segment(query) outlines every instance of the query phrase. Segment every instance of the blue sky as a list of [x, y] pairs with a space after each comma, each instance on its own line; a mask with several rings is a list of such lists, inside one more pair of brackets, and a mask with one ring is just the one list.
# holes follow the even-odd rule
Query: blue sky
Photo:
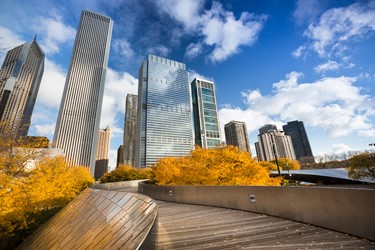
[[37, 40], [46, 54], [45, 70], [34, 112], [29, 134], [46, 136], [52, 139], [68, 66], [81, 11], [87, 9], [109, 16], [114, 22], [110, 56], [104, 96], [101, 124], [102, 129], [109, 125], [112, 131], [110, 165], [114, 167], [117, 147], [122, 143], [126, 93], [137, 94], [138, 69], [149, 52], [185, 63], [192, 77], [197, 75], [215, 81], [221, 126], [232, 120], [246, 121], [253, 151], [259, 128], [268, 123], [276, 124], [279, 128], [288, 121], [300, 120], [304, 122], [314, 154], [339, 153], [351, 150], [369, 150], [368, 144], [375, 142], [375, 60], [375, 1], [333, 1], [303, 0], [299, 1], [273, 0], [256, 1], [250, 0], [215, 1], [193, 0], [89, 0], [40, 1], [0, 0], [0, 49], [0, 62], [4, 58], [6, 50], [32, 40], [37, 33]]

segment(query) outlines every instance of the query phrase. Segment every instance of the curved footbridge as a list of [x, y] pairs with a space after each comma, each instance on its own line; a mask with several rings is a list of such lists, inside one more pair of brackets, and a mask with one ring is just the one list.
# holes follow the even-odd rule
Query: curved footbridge
[[97, 185], [87, 189], [22, 244], [19, 249], [375, 249], [375, 203], [375, 190], [355, 189], [276, 187], [221, 187], [177, 186], [156, 186], [139, 183], [134, 181]]

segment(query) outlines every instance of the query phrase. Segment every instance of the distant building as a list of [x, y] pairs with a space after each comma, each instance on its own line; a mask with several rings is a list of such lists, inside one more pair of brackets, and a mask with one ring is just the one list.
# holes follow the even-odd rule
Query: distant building
[[109, 158], [110, 138], [111, 131], [110, 130], [108, 126], [107, 128], [99, 130], [98, 141], [98, 146], [96, 154], [95, 170], [94, 179], [98, 179], [102, 176], [107, 172], [108, 172]]
[[79, 25], [77, 32], [63, 94], [55, 130], [53, 142], [54, 147], [63, 149], [67, 160], [70, 165], [78, 165], [90, 167], [90, 174], [94, 177], [96, 154], [104, 88], [112, 31], [112, 23], [111, 18], [85, 10], [82, 12]]
[[195, 143], [203, 148], [209, 148], [218, 147], [221, 142], [220, 129], [216, 99], [214, 83], [203, 79], [196, 78], [191, 82], [192, 96], [193, 115], [194, 121]]
[[296, 157], [298, 161], [302, 162], [313, 163], [315, 162], [314, 158], [309, 141], [304, 125], [305, 124], [301, 121], [295, 120], [297, 121], [292, 121], [283, 126], [283, 129], [287, 135], [291, 136], [292, 141]]
[[45, 55], [34, 38], [33, 41], [23, 44], [7, 52], [4, 62], [0, 71], [0, 134], [6, 133], [15, 137], [25, 137], [28, 133], [29, 127], [34, 106], [44, 70], [44, 65]]
[[125, 152], [124, 154], [124, 146], [122, 145], [120, 145], [117, 151], [117, 155], [116, 168], [120, 166], [122, 163], [123, 165], [125, 160], [124, 159]]
[[135, 166], [135, 154], [136, 150], [135, 143], [135, 136], [137, 120], [137, 97], [136, 95], [128, 94], [126, 98], [126, 108], [125, 112], [124, 131], [124, 138], [123, 142], [124, 148], [124, 157], [123, 155], [124, 161], [120, 163], [123, 163], [130, 166]]
[[188, 79], [188, 74], [185, 64], [175, 61], [150, 54], [147, 61], [142, 62], [139, 74], [138, 99], [138, 110], [136, 140], [136, 149], [135, 166], [140, 167], [148, 167], [152, 164], [155, 164], [158, 160], [169, 156], [176, 157], [188, 155], [193, 148], [190, 86]]
[[271, 161], [275, 159], [275, 154], [279, 158], [287, 158], [291, 160], [296, 160], [292, 142], [291, 137], [287, 135], [282, 131], [278, 131], [275, 125], [268, 124], [259, 129], [258, 142], [255, 143], [255, 145], [257, 156], [260, 161]]
[[238, 121], [232, 121], [230, 122], [224, 126], [226, 141], [227, 145], [231, 145], [236, 146], [242, 151], [251, 153], [250, 148], [250, 147], [246, 125], [244, 122]]

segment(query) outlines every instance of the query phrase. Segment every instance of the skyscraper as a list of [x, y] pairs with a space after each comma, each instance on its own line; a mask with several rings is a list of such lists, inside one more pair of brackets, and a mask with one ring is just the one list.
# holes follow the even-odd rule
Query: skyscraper
[[153, 55], [149, 55], [148, 60], [143, 62], [140, 68], [138, 94], [138, 114], [137, 118], [136, 151], [135, 166], [144, 167], [156, 163], [158, 159], [170, 156], [175, 157], [187, 155], [193, 148], [190, 88], [185, 64], [168, 59]]
[[110, 136], [111, 132], [108, 126], [107, 128], [99, 130], [98, 139], [98, 146], [96, 154], [95, 169], [94, 179], [98, 179], [102, 176], [107, 172], [108, 172], [109, 156], [109, 155]]
[[34, 106], [44, 70], [44, 61], [45, 57], [44, 53], [37, 43], [35, 37], [33, 41], [23, 44], [7, 52], [4, 62], [0, 71], [0, 133], [8, 133], [15, 137], [26, 136], [28, 131]]
[[124, 149], [124, 162], [126, 165], [135, 166], [135, 148], [136, 150], [135, 143], [135, 136], [137, 117], [137, 97], [136, 95], [128, 94], [126, 98], [126, 108], [125, 112], [124, 131], [124, 143], [123, 141]]
[[247, 129], [245, 123], [240, 121], [232, 121], [230, 122], [224, 126], [226, 140], [226, 144], [236, 146], [242, 151], [251, 153], [250, 152], [250, 148]]
[[91, 175], [94, 175], [96, 151], [104, 88], [110, 45], [112, 29], [112, 22], [110, 18], [86, 10], [82, 12], [73, 50], [57, 121], [56, 126], [53, 143], [55, 147], [63, 149], [67, 159], [71, 165], [76, 165], [89, 166]]
[[300, 161], [314, 163], [314, 158], [310, 145], [309, 141], [304, 125], [305, 124], [301, 121], [295, 120], [297, 121], [292, 121], [283, 126], [283, 129], [287, 135], [291, 136], [292, 141], [295, 152], [296, 158]]
[[296, 160], [291, 138], [289, 135], [285, 135], [284, 131], [278, 131], [275, 125], [268, 124], [259, 129], [258, 142], [255, 143], [255, 145], [257, 156], [260, 161], [271, 161], [275, 159], [275, 154], [279, 158], [287, 158], [291, 160]]
[[214, 84], [213, 82], [202, 79], [195, 78], [191, 84], [192, 93], [193, 115], [194, 121], [195, 143], [203, 148], [211, 148], [219, 146], [221, 142], [220, 130], [217, 107], [215, 91]]

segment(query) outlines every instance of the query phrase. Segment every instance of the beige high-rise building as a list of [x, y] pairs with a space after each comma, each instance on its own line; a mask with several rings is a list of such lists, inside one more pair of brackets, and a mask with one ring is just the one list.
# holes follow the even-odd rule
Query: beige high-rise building
[[278, 131], [275, 125], [268, 124], [259, 129], [260, 134], [258, 136], [258, 142], [255, 143], [256, 150], [259, 161], [273, 161], [276, 157], [281, 158], [287, 158], [291, 160], [296, 160], [296, 158], [293, 146], [291, 136], [287, 135], [282, 131]]
[[251, 153], [250, 152], [250, 148], [247, 129], [245, 123], [240, 121], [232, 121], [230, 122], [224, 126], [226, 141], [227, 145], [231, 145], [236, 146], [242, 151]]
[[85, 10], [82, 12], [73, 50], [57, 121], [54, 135], [53, 146], [63, 150], [70, 165], [79, 165], [89, 167], [91, 175], [94, 176], [96, 154], [99, 128], [106, 73], [108, 61], [112, 30], [112, 20], [108, 17]]
[[33, 41], [23, 44], [7, 52], [4, 62], [0, 71], [0, 133], [7, 133], [15, 137], [27, 136], [33, 110], [44, 70], [44, 64], [45, 54], [39, 46], [34, 37]]
[[98, 146], [96, 154], [95, 169], [94, 179], [98, 179], [99, 178], [107, 172], [108, 172], [109, 159], [110, 139], [111, 132], [108, 126], [107, 128], [99, 130], [98, 139]]

